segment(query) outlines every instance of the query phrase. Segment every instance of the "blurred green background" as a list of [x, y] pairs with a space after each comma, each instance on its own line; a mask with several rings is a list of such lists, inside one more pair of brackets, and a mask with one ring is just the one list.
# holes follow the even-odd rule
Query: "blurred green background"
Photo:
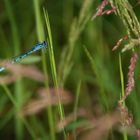
[[[20, 140], [24, 139], [49, 140], [75, 139], [71, 136], [77, 128], [82, 127], [87, 132], [90, 130], [85, 128], [88, 124], [89, 118], [84, 116], [77, 117], [77, 121], [71, 121], [69, 124], [65, 126], [65, 130], [57, 131], [57, 123], [61, 117], [65, 117], [72, 113], [78, 112], [79, 109], [87, 110], [89, 113], [91, 118], [97, 117], [101, 117], [108, 113], [115, 111], [118, 105], [118, 100], [120, 99], [121, 87], [119, 67], [119, 54], [123, 45], [123, 43], [117, 51], [113, 52], [112, 49], [115, 44], [120, 38], [126, 34], [125, 29], [119, 17], [114, 14], [98, 17], [92, 21], [90, 17], [95, 13], [97, 7], [101, 1], [75, 0], [24, 0], [0, 0], [0, 59], [5, 60], [26, 52], [36, 44], [44, 40], [51, 42], [49, 37], [48, 28], [45, 21], [45, 14], [42, 9], [47, 9], [52, 33], [53, 49], [56, 67], [57, 77], [54, 77], [53, 72], [55, 73], [55, 67], [51, 67], [53, 55], [49, 56], [50, 52], [48, 48], [45, 53], [41, 52], [37, 52], [22, 62], [22, 64], [37, 67], [43, 73], [47, 72], [47, 82], [41, 83], [25, 78], [20, 78], [9, 84], [1, 84], [0, 89], [0, 139], [7, 140]], [[24, 106], [37, 96], [36, 93], [40, 87], [45, 87], [47, 84], [49, 88], [59, 88], [67, 90], [73, 98], [73, 101], [66, 105], [56, 105], [48, 107], [47, 105], [38, 113], [20, 118], [18, 115]], [[139, 128], [140, 124], [140, 97], [139, 93], [140, 91], [139, 82], [140, 78], [139, 65], [139, 58], [138, 60], [135, 73], [135, 87], [131, 95], [127, 98], [126, 103], [134, 118], [133, 125]], [[127, 75], [129, 63], [132, 54], [131, 50], [121, 54], [125, 86], [127, 82]], [[117, 128], [112, 128], [103, 139], [106, 140], [126, 139], [123, 136], [123, 132]], [[135, 0], [131, 0], [130, 2], [134, 8], [138, 20], [140, 16], [139, 6]], [[127, 135], [129, 140], [134, 140], [137, 138], [134, 135], [128, 132]], [[0, 73], [0, 77], [8, 75], [8, 71]], [[59, 118], [59, 112], [64, 111], [63, 115]], [[82, 139], [82, 135], [78, 135], [76, 139]], [[139, 55], [139, 49], [137, 46], [136, 50]], [[16, 105], [13, 104], [12, 99], [16, 102]], [[57, 106], [61, 109], [58, 111]], [[47, 70], [43, 69], [45, 66]], [[43, 28], [43, 33], [41, 32]]]

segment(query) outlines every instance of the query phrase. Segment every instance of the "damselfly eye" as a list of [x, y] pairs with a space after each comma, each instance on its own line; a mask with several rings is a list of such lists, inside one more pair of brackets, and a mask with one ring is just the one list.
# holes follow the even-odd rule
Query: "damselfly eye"
[[46, 41], [43, 41], [43, 45], [46, 46]]

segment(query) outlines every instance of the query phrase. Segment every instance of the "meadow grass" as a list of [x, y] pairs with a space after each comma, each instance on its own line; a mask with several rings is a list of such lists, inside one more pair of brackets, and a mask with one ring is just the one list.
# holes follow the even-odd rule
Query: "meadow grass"
[[[0, 40], [1, 44], [0, 51], [0, 57], [4, 59], [11, 58], [27, 50], [39, 42], [46, 41], [47, 45], [46, 52], [43, 49], [41, 53], [34, 54], [21, 63], [22, 67], [34, 66], [33, 70], [37, 72], [33, 75], [37, 78], [37, 73], [43, 74], [43, 81], [38, 81], [30, 80], [30, 74], [28, 78], [24, 78], [24, 74], [30, 72], [29, 68], [26, 72], [20, 69], [23, 74], [19, 77], [15, 75], [17, 66], [15, 64], [13, 71], [10, 68], [0, 75], [0, 80], [1, 86], [0, 91], [1, 95], [0, 100], [0, 136], [2, 140], [15, 139], [19, 140], [26, 139], [57, 140], [81, 140], [96, 139], [112, 140], [116, 139], [131, 140], [135, 140], [140, 127], [140, 113], [139, 109], [140, 105], [139, 98], [139, 60], [137, 60], [135, 71], [135, 86], [130, 94], [124, 99], [121, 107], [117, 104], [125, 95], [129, 80], [128, 72], [132, 63], [130, 60], [134, 52], [139, 53], [139, 36], [140, 32], [139, 19], [139, 12], [136, 7], [132, 8], [136, 3], [126, 0], [109, 0], [110, 3], [104, 8], [110, 8], [109, 4], [113, 4], [117, 9], [109, 14], [102, 11], [100, 5], [101, 1], [96, 2], [91, 0], [79, 0], [73, 1], [69, 0], [53, 1], [49, 0], [45, 1], [34, 0], [27, 2], [18, 0], [14, 3], [7, 0], [3, 0], [0, 9]], [[113, 45], [125, 34], [129, 37], [120, 45], [116, 51], [112, 52]], [[133, 121], [123, 126], [120, 122], [124, 110], [126, 114], [126, 121], [133, 116]], [[32, 113], [34, 109], [41, 105], [36, 102], [41, 100], [43, 105], [45, 97], [48, 101], [45, 106]], [[25, 115], [27, 107], [33, 102], [35, 102], [28, 115]], [[43, 96], [39, 90], [45, 88], [46, 93]], [[92, 18], [97, 10], [99, 13], [93, 21]], [[65, 94], [72, 98], [66, 100]], [[8, 76], [8, 80], [4, 80], [5, 76]], [[121, 113], [116, 112], [119, 108]], [[13, 75], [13, 80], [9, 75]], [[61, 100], [64, 95], [65, 100]], [[7, 83], [3, 81], [8, 81]]]
[[[14, 15], [11, 4], [10, 2], [6, 0], [5, 3], [6, 9], [10, 24], [11, 24], [12, 40], [12, 44], [14, 47], [14, 55], [17, 55], [20, 51], [20, 40], [19, 35], [20, 33], [18, 31], [16, 21], [14, 17]], [[15, 84], [15, 100], [17, 101], [15, 101], [17, 105], [15, 106], [16, 108], [15, 107], [16, 112], [19, 112], [21, 109], [23, 101], [23, 88], [21, 79], [18, 79]], [[23, 139], [23, 125], [19, 116], [18, 118], [18, 115], [15, 115], [15, 128], [16, 132], [17, 136], [16, 134], [17, 139]]]
[[[36, 19], [36, 23], [37, 31], [38, 41], [42, 41], [45, 40], [46, 36], [45, 37], [45, 32], [44, 32], [45, 30], [42, 22], [41, 11], [40, 6], [40, 2], [35, 0], [34, 1], [35, 13]], [[55, 77], [52, 78], [55, 79], [55, 87], [57, 83], [56, 81], [57, 79], [56, 80], [56, 76], [55, 73], [56, 75], [55, 66], [54, 57], [52, 53], [53, 53], [51, 34], [49, 23], [49, 19], [46, 19], [46, 13], [44, 10], [44, 16], [46, 21], [46, 25], [48, 30], [47, 30], [49, 34], [49, 37], [47, 39], [47, 50], [51, 51], [52, 52], [50, 56], [52, 56], [50, 61], [51, 61], [50, 63], [54, 65], [53, 69], [55, 74], [52, 75], [55, 75]], [[56, 139], [55, 136], [55, 126], [53, 114], [52, 108], [50, 105], [47, 110], [48, 110], [48, 119], [50, 130], [50, 139], [54, 140]], [[47, 80], [48, 80], [47, 77], [47, 72], [46, 57], [42, 50], [42, 61], [43, 69], [45, 76], [45, 87], [48, 88], [49, 88], [49, 84]], [[48, 95], [48, 98], [50, 98], [50, 92]], [[51, 44], [51, 49], [49, 48], [50, 46], [50, 42]], [[49, 43], [48, 41], [49, 39]]]
[[[124, 76], [123, 72], [122, 67], [121, 55], [119, 53], [119, 64], [120, 72], [121, 86], [121, 92], [120, 99], [125, 96], [125, 92], [124, 81]], [[123, 136], [124, 140], [127, 140], [128, 139], [127, 134], [128, 133], [124, 130]], [[123, 106], [125, 106], [125, 100], [123, 103]]]

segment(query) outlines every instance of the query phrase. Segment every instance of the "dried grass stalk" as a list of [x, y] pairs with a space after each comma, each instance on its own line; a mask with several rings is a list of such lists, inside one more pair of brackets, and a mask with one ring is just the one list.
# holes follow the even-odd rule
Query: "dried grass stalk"
[[127, 85], [125, 91], [125, 97], [124, 95], [123, 100], [126, 99], [129, 94], [130, 94], [134, 87], [135, 82], [134, 78], [134, 74], [136, 63], [138, 57], [137, 53], [134, 53], [130, 61], [129, 69], [128, 76], [128, 80]]
[[[107, 0], [103, 0], [101, 4], [99, 5], [95, 14], [93, 15], [92, 20], [94, 20], [97, 16], [101, 16], [105, 14], [108, 15], [115, 12], [116, 11], [116, 7], [111, 3]], [[108, 10], [104, 10], [106, 5], [110, 4], [108, 5], [110, 5], [112, 9]]]
[[[2, 67], [4, 67], [12, 73], [12, 77], [14, 77], [14, 79], [20, 78], [21, 77], [25, 77], [30, 78], [37, 81], [42, 82], [44, 82], [45, 78], [43, 74], [44, 73], [42, 73], [35, 67], [31, 66], [27, 66], [16, 64], [12, 64], [8, 61], [2, 61], [1, 64]], [[7, 83], [9, 83], [8, 81]]]
[[47, 89], [41, 88], [43, 89], [38, 90], [38, 94], [42, 96], [39, 96], [39, 98], [30, 100], [23, 108], [22, 112], [20, 113], [24, 116], [31, 115], [37, 113], [41, 111], [49, 106], [56, 105], [58, 105], [59, 102], [57, 94], [59, 94], [60, 100], [61, 98], [61, 103], [64, 104], [70, 104], [68, 103], [72, 102], [73, 99], [69, 92], [63, 89]]
[[92, 120], [90, 124], [92, 124], [94, 127], [94, 129], [93, 129], [85, 135], [83, 136], [81, 140], [92, 140], [92, 139], [96, 140], [100, 140], [102, 137], [107, 135], [110, 129], [118, 123], [119, 123], [120, 119], [120, 114], [118, 112], [114, 112], [114, 113], [106, 115], [103, 117], [96, 119], [95, 121], [95, 118], [93, 122]]
[[75, 113], [72, 113], [66, 116], [64, 120], [59, 121], [57, 125], [57, 131], [62, 131], [63, 129], [64, 128], [70, 123], [75, 121], [77, 117], [78, 119], [78, 117], [91, 118], [88, 116], [92, 116], [89, 114], [91, 113], [86, 110], [82, 108], [78, 109], [78, 111], [76, 112], [76, 116]]

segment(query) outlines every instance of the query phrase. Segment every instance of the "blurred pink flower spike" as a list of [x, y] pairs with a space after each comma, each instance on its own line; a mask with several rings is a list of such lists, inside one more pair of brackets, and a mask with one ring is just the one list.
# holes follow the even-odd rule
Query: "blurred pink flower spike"
[[[105, 14], [108, 15], [115, 12], [116, 11], [116, 7], [111, 3], [107, 0], [103, 0], [102, 2], [98, 7], [95, 14], [93, 15], [92, 20], [94, 20], [97, 16], [101, 16]], [[110, 5], [112, 9], [108, 10], [110, 9], [104, 10], [104, 9], [107, 4], [109, 4]]]
[[30, 66], [19, 65], [18, 63], [18, 65], [16, 64], [13, 65], [13, 64], [10, 65], [6, 68], [13, 74], [18, 77], [26, 77], [36, 81], [43, 82], [44, 82], [45, 79], [45, 75], [44, 77], [43, 73], [40, 72], [36, 67]]
[[120, 46], [123, 41], [128, 39], [128, 36], [123, 36], [125, 37], [120, 38], [115, 45], [112, 50], [113, 51], [114, 51]]
[[125, 91], [125, 97], [124, 95], [123, 100], [125, 100], [129, 94], [130, 94], [134, 87], [135, 82], [134, 78], [134, 74], [137, 58], [138, 60], [138, 56], [137, 53], [134, 53], [130, 61], [130, 63], [128, 75], [128, 80]]
[[10, 84], [16, 81], [17, 79], [18, 78], [12, 75], [7, 75], [5, 76], [0, 76], [0, 84]]
[[[7, 77], [1, 77], [0, 79], [0, 83], [4, 83], [7, 84], [5, 83], [9, 84], [15, 81], [17, 78], [26, 77], [39, 82], [44, 82], [45, 79], [46, 81], [44, 74], [35, 67], [31, 66], [16, 64], [12, 64], [8, 61], [2, 61], [1, 63], [0, 61], [0, 66], [4, 67], [8, 68], [7, 69], [11, 74], [12, 75], [8, 76], [9, 78], [9, 82]], [[4, 82], [1, 81], [4, 80]]]
[[39, 94], [38, 98], [30, 100], [28, 102], [23, 108], [20, 113], [21, 113], [22, 116], [26, 116], [39, 113], [40, 112], [45, 109], [49, 106], [54, 106], [59, 104], [59, 101], [57, 93], [58, 94], [59, 94], [61, 101], [62, 104], [68, 104], [72, 102], [73, 101], [73, 97], [72, 97], [70, 92], [66, 90], [62, 89], [58, 89], [52, 88], [48, 89], [42, 88], [38, 90], [38, 96]]

